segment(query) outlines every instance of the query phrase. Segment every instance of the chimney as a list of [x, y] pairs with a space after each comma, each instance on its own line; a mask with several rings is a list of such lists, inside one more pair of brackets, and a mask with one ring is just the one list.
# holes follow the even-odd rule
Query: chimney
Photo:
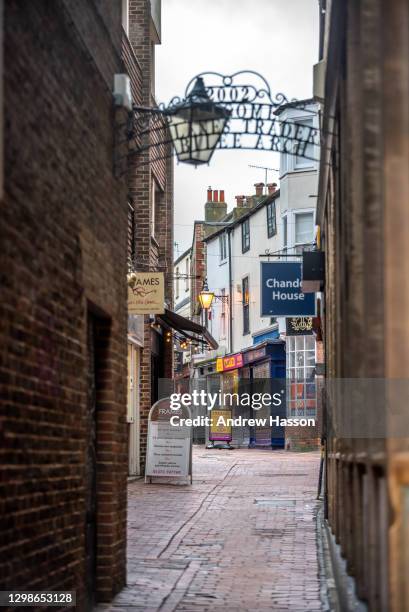
[[219, 199], [219, 190], [213, 190], [210, 186], [207, 191], [207, 201], [205, 204], [205, 221], [210, 223], [220, 221], [224, 218], [227, 213], [227, 205], [224, 200], [224, 190], [220, 190], [220, 202]]
[[277, 184], [275, 183], [268, 183], [267, 185], [268, 191], [269, 196], [275, 192], [277, 188]]
[[256, 196], [258, 197], [263, 195], [264, 187], [264, 183], [257, 183], [253, 186], [255, 186], [256, 192]]
[[243, 195], [237, 195], [239, 196], [235, 196], [236, 202], [237, 207], [241, 207], [245, 206], [244, 200], [245, 202], [245, 196]]

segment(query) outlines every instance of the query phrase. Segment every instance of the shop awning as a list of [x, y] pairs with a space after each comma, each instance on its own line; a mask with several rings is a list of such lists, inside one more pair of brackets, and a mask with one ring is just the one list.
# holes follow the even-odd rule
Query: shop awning
[[212, 349], [217, 349], [219, 345], [205, 327], [182, 316], [177, 314], [172, 311], [165, 309], [165, 313], [157, 316], [157, 321], [164, 324], [165, 326], [176, 330], [188, 337], [190, 332], [197, 336], [202, 337], [204, 341], [206, 341]]

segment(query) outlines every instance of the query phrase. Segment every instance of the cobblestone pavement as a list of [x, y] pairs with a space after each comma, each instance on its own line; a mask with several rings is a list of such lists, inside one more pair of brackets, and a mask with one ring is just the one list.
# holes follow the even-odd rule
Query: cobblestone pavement
[[129, 484], [128, 529], [128, 586], [117, 596], [112, 604], [99, 606], [98, 610], [122, 611], [126, 610], [197, 611], [220, 609], [235, 611], [256, 611], [265, 610], [311, 612], [321, 610], [315, 515], [317, 509], [316, 494], [319, 464], [319, 453], [297, 453], [244, 449], [229, 451], [195, 448], [193, 461], [194, 477], [193, 486], [146, 484], [141, 480]]

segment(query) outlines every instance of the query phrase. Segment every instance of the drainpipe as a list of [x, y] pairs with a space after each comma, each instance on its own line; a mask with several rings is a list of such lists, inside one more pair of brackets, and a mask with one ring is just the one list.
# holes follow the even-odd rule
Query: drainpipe
[[232, 267], [231, 244], [231, 229], [227, 229], [228, 239], [228, 250], [229, 260], [228, 264], [229, 268], [229, 352], [232, 353], [233, 351], [233, 306], [232, 283]]

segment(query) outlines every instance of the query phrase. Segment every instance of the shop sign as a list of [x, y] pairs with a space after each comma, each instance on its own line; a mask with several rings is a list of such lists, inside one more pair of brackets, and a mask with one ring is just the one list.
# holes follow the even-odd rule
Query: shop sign
[[128, 314], [164, 314], [164, 272], [138, 272], [132, 274], [132, 285], [128, 286]]
[[216, 363], [216, 371], [221, 372], [241, 368], [243, 365], [243, 355], [240, 353], [221, 358], [217, 358]]
[[[228, 423], [227, 419], [232, 419], [232, 411], [223, 409], [213, 409], [210, 414], [211, 418], [211, 422], [209, 434], [209, 441], [221, 441], [230, 442], [232, 439], [232, 426], [224, 423]], [[219, 418], [220, 420], [220, 424], [218, 424]]]
[[292, 317], [286, 319], [286, 336], [308, 335], [312, 335], [313, 331], [313, 317]]
[[252, 350], [248, 352], [244, 353], [244, 362], [246, 363], [250, 363], [266, 356], [266, 347], [262, 347], [262, 348]]
[[191, 482], [192, 470], [192, 427], [184, 425], [171, 425], [170, 418], [175, 416], [185, 419], [191, 418], [189, 407], [183, 406], [176, 410], [170, 408], [170, 398], [164, 398], [155, 403], [150, 410], [148, 421], [147, 460], [146, 459], [145, 479], [152, 481], [152, 477], [169, 478], [176, 478], [180, 479], [190, 477]]
[[301, 291], [302, 283], [302, 266], [301, 262], [261, 262], [261, 317], [280, 316], [290, 317], [303, 316], [315, 316], [315, 295], [310, 293], [305, 294]]

